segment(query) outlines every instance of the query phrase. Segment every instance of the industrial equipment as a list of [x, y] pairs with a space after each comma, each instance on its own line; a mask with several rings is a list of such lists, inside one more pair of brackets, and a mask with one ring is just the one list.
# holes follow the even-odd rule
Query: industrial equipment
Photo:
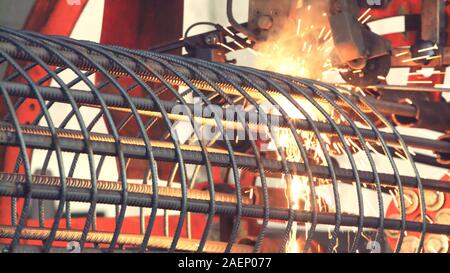
[[[4, 252], [32, 251], [63, 252], [74, 246], [81, 252], [206, 252], [210, 253], [311, 252], [406, 252], [449, 253], [449, 233], [450, 183], [448, 178], [425, 178], [418, 164], [444, 169], [449, 168], [448, 103], [428, 95], [446, 92], [444, 88], [391, 86], [383, 82], [394, 62], [396, 49], [386, 38], [374, 33], [358, 19], [370, 1], [250, 1], [248, 24], [238, 24], [232, 14], [233, 1], [227, 1], [227, 11], [231, 27], [212, 24], [214, 31], [143, 49], [103, 44], [0, 26], [0, 66], [8, 67], [0, 83], [0, 153], [3, 157], [0, 176], [0, 246]], [[321, 10], [323, 25], [315, 29], [335, 41], [329, 56], [347, 83], [335, 84], [321, 80], [230, 64], [225, 54], [235, 50], [262, 47], [267, 40], [278, 39], [286, 27], [296, 29], [300, 18], [314, 7]], [[415, 57], [414, 45], [408, 53], [416, 60], [428, 60], [427, 64], [410, 62], [422, 66], [431, 65], [442, 48], [442, 30], [434, 36], [420, 38], [417, 53], [423, 53], [423, 47], [434, 52], [430, 55]], [[402, 134], [398, 127], [413, 126], [442, 132], [440, 139]], [[382, 11], [397, 1], [374, 1]], [[187, 57], [167, 53], [182, 47], [186, 49]], [[443, 1], [425, 1], [421, 4], [436, 5]]]

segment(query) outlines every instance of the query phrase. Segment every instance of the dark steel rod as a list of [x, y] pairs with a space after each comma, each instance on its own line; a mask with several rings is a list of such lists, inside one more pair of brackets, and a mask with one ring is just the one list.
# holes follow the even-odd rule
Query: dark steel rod
[[[32, 126], [22, 126], [23, 130], [23, 137], [28, 148], [33, 148], [49, 150], [53, 149], [53, 143], [46, 127]], [[78, 131], [57, 129], [61, 148], [65, 152], [85, 153], [85, 144], [82, 137]], [[105, 134], [91, 133], [90, 139], [94, 153], [101, 155], [114, 156], [118, 153], [110, 135]], [[128, 158], [146, 159], [147, 152], [143, 143], [142, 139], [122, 137], [121, 141], [124, 155]], [[172, 162], [176, 162], [176, 155], [173, 148], [170, 143], [154, 142], [153, 147], [153, 152], [156, 160]], [[192, 164], [203, 165], [204, 161], [203, 157], [200, 151], [192, 146], [182, 145], [182, 155], [186, 163]], [[0, 123], [0, 145], [17, 146], [18, 142], [14, 128]], [[226, 151], [215, 149], [209, 149], [208, 151], [212, 165], [217, 166], [226, 167], [230, 167], [230, 161]], [[238, 167], [251, 170], [257, 170], [257, 164], [253, 156], [242, 154], [236, 154], [236, 162]], [[429, 189], [446, 192], [450, 192], [450, 183], [443, 182], [438, 180], [424, 179], [422, 181], [425, 189]], [[284, 170], [281, 162], [269, 159], [261, 159], [261, 163], [266, 171], [279, 173]], [[331, 175], [329, 169], [325, 166], [312, 165], [310, 168], [314, 176], [325, 179], [329, 179]], [[348, 181], [354, 181], [354, 175], [353, 171], [348, 169], [336, 168], [336, 175], [339, 180]], [[305, 175], [307, 171], [304, 164], [295, 162], [287, 162], [292, 174], [299, 175]], [[396, 178], [390, 174], [379, 174], [379, 178], [384, 186], [397, 186]], [[358, 171], [362, 181], [366, 183], [375, 183], [375, 178], [373, 172]], [[404, 186], [413, 187], [417, 187], [417, 181], [415, 177], [401, 176], [401, 179]]]
[[[53, 186], [33, 185], [31, 192], [34, 199], [59, 200], [60, 191], [58, 186]], [[23, 183], [15, 183], [0, 181], [0, 196], [6, 196], [23, 197], [24, 193]], [[128, 193], [127, 206], [147, 207], [151, 207], [153, 202], [150, 194]], [[68, 187], [66, 192], [68, 201], [81, 202], [90, 202], [91, 196], [90, 189], [84, 189]], [[107, 204], [121, 204], [122, 200], [120, 192], [108, 191], [98, 189], [98, 203]], [[179, 198], [160, 196], [158, 202], [159, 209], [177, 210], [181, 210], [181, 203]], [[209, 205], [208, 201], [198, 200], [190, 200], [187, 204], [187, 211], [197, 213], [208, 213], [209, 209]], [[263, 218], [263, 206], [245, 205], [242, 208], [242, 216], [253, 218]], [[215, 211], [216, 215], [235, 215], [236, 209], [235, 204], [229, 203], [217, 202]], [[288, 209], [271, 208], [269, 212], [271, 220], [288, 220], [289, 216]], [[450, 229], [447, 225], [431, 224], [427, 224], [427, 233], [445, 234], [450, 235]], [[336, 220], [334, 214], [320, 213], [317, 216], [318, 223], [326, 225], [334, 225]], [[311, 222], [311, 212], [295, 210], [294, 220], [298, 222]], [[342, 215], [342, 226], [356, 226], [358, 222], [358, 216], [346, 215]], [[389, 219], [385, 219], [385, 229], [399, 230], [401, 226], [401, 221]], [[364, 228], [377, 228], [379, 223], [379, 219], [372, 217], [365, 217]], [[421, 222], [411, 222], [407, 221], [405, 230], [416, 232], [421, 230], [422, 226]]]
[[[402, 137], [407, 144], [412, 147], [439, 152], [450, 153], [450, 143], [448, 142], [421, 138], [412, 136], [402, 135]], [[34, 98], [34, 94], [30, 87], [24, 84], [8, 82], [1, 82], [5, 89], [11, 96], [26, 97]], [[44, 99], [59, 102], [67, 102], [67, 98], [61, 90], [57, 88], [40, 86], [39, 91]], [[92, 105], [98, 105], [95, 95], [89, 92], [78, 90], [71, 90], [72, 95], [76, 103]], [[158, 111], [157, 107], [151, 99], [145, 98], [130, 97], [138, 110], [151, 111]], [[127, 103], [123, 97], [119, 95], [109, 94], [102, 93], [101, 95], [108, 106], [113, 107], [121, 107], [126, 108]], [[290, 120], [296, 128], [300, 130], [312, 130], [311, 126], [306, 120], [296, 119]], [[335, 130], [330, 124], [319, 122], [314, 123], [320, 131], [329, 134], [335, 134]], [[259, 113], [244, 111], [242, 113], [244, 120], [250, 124], [254, 121], [259, 121], [258, 114]], [[376, 133], [368, 129], [359, 128], [361, 135], [369, 140], [377, 140]], [[357, 136], [353, 128], [347, 126], [337, 125], [344, 135], [355, 137]], [[161, 100], [161, 104], [168, 112], [172, 111], [175, 107], [180, 105], [178, 102], [168, 101]], [[398, 138], [393, 134], [380, 132], [387, 143], [398, 144]], [[279, 118], [279, 127], [286, 128], [286, 123], [283, 119]], [[195, 116], [194, 106], [192, 103], [184, 105], [189, 108]], [[215, 124], [215, 121], [210, 118], [204, 117], [203, 112], [201, 117], [206, 120], [210, 120], [211, 124]], [[238, 130], [242, 130], [241, 126], [233, 126]]]

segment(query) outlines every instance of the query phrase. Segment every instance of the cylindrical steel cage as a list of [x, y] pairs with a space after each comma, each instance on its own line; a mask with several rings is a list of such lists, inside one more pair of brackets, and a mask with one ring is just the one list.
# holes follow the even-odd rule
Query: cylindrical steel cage
[[[302, 251], [310, 251], [317, 234], [317, 226], [326, 226], [329, 231], [326, 251], [336, 251], [339, 233], [348, 226], [354, 233], [349, 252], [355, 252], [362, 240], [383, 243], [387, 234], [395, 235], [395, 251], [399, 252], [406, 237], [417, 234], [416, 251], [422, 251], [427, 236], [435, 234], [448, 238], [450, 230], [449, 222], [429, 221], [425, 196], [428, 191], [450, 196], [450, 182], [421, 178], [409, 148], [425, 149], [440, 154], [449, 154], [450, 146], [448, 142], [401, 135], [384, 115], [394, 112], [406, 116], [415, 115], [414, 106], [382, 101], [335, 86], [312, 80], [292, 77], [250, 68], [103, 45], [89, 42], [0, 28], [0, 65], [8, 66], [6, 75], [0, 83], [2, 106], [0, 113], [0, 143], [6, 156], [0, 176], [1, 214], [0, 235], [6, 251], [14, 251], [21, 245], [37, 243], [46, 253], [62, 242], [78, 241], [81, 248], [140, 251], [263, 252], [271, 222], [282, 223], [284, 228], [276, 234], [277, 251], [289, 251], [301, 226], [305, 231]], [[97, 211], [100, 203], [115, 207], [110, 230], [102, 227]], [[347, 213], [344, 207], [350, 201], [341, 198], [341, 185], [350, 186], [355, 193], [357, 213]], [[399, 218], [386, 218], [384, 192], [396, 195]], [[411, 199], [405, 192], [413, 192], [417, 199], [418, 219], [410, 220], [408, 216]], [[76, 227], [72, 205], [79, 202], [89, 204]], [[377, 216], [367, 216], [366, 190], [377, 196], [370, 205], [376, 207]], [[285, 183], [280, 188], [283, 193], [274, 198], [274, 191], [268, 182], [274, 177]], [[137, 229], [126, 228], [136, 220], [129, 218], [127, 212], [138, 207]], [[258, 226], [250, 241], [241, 227], [250, 227], [250, 222]], [[154, 230], [160, 218], [164, 227], [164, 234], [154, 235]], [[57, 201], [53, 212], [45, 208], [47, 200]], [[220, 236], [214, 235], [218, 217], [221, 225]], [[344, 158], [346, 167], [336, 163], [336, 156]], [[373, 230], [372, 239], [363, 233], [367, 230]], [[324, 185], [331, 189], [326, 195], [321, 189]], [[37, 211], [35, 221], [30, 221], [32, 213]], [[324, 199], [329, 199], [326, 206], [321, 205]]]

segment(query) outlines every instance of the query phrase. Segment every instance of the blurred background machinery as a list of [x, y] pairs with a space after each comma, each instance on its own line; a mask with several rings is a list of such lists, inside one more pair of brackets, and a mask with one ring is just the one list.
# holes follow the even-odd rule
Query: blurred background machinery
[[447, 80], [447, 1], [292, 1], [174, 1], [41, 1], [2, 1], [0, 5], [0, 95], [0, 244], [4, 251], [64, 251], [75, 244], [87, 252], [109, 251], [300, 252], [408, 252], [447, 253], [449, 249], [450, 224], [449, 141], [449, 116]]

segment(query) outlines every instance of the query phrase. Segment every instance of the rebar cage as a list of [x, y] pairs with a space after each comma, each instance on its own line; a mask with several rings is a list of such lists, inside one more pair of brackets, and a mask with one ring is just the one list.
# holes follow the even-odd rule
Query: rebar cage
[[[336, 251], [337, 239], [343, 227], [350, 227], [355, 234], [349, 251], [354, 253], [362, 240], [382, 243], [389, 232], [396, 241], [394, 251], [401, 251], [404, 238], [417, 233], [418, 242], [415, 251], [422, 252], [427, 236], [436, 234], [448, 238], [450, 231], [449, 223], [429, 221], [425, 197], [425, 192], [437, 192], [449, 198], [450, 182], [421, 178], [409, 148], [420, 148], [446, 155], [450, 150], [450, 143], [401, 135], [385, 116], [393, 112], [407, 116], [415, 115], [413, 106], [380, 101], [361, 93], [350, 92], [342, 87], [250, 68], [135, 50], [5, 28], [0, 28], [0, 65], [9, 67], [0, 87], [3, 104], [0, 114], [0, 142], [6, 156], [0, 176], [0, 193], [2, 197], [0, 234], [5, 251], [14, 252], [22, 245], [37, 243], [44, 253], [51, 251], [62, 242], [78, 241], [81, 250], [94, 249], [149, 252], [158, 250], [198, 252], [265, 252], [266, 234], [272, 222], [283, 222], [283, 230], [277, 234], [277, 251], [289, 251], [300, 227], [305, 229], [303, 251], [310, 251], [320, 225], [329, 228], [328, 252]], [[339, 187], [349, 184], [356, 193], [358, 214], [345, 212]], [[97, 212], [99, 204], [115, 207], [111, 230], [103, 229]], [[393, 192], [397, 199], [398, 218], [385, 218], [384, 192]], [[275, 176], [283, 181], [284, 205], [276, 205], [268, 179]], [[365, 190], [376, 192], [377, 216], [366, 216]], [[408, 219], [410, 201], [405, 192], [417, 194], [419, 219]], [[242, 228], [248, 220], [258, 224], [256, 236], [243, 241]], [[72, 205], [80, 202], [89, 206], [75, 227]], [[230, 225], [220, 237], [213, 236], [216, 216]], [[139, 210], [137, 230], [126, 228], [131, 224], [127, 212], [135, 208]], [[164, 233], [159, 235], [152, 233], [159, 222], [158, 210], [163, 210]], [[323, 207], [323, 193], [317, 190], [325, 185], [331, 188], [328, 205]], [[341, 155], [348, 164], [345, 168], [336, 164], [335, 155]], [[169, 211], [177, 211], [173, 228], [169, 229]], [[56, 207], [53, 212], [45, 206], [47, 200], [55, 200]], [[380, 156], [390, 172], [379, 172]], [[399, 155], [408, 175], [399, 171]], [[255, 178], [250, 184], [242, 182], [251, 174]], [[115, 179], [101, 179], [116, 171]], [[370, 239], [363, 233], [367, 230], [374, 231]]]

